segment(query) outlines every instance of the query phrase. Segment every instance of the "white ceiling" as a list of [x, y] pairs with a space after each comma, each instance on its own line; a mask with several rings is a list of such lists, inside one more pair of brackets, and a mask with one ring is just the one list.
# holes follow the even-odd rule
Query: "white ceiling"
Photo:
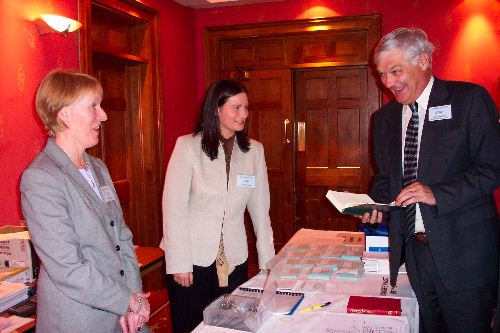
[[215, 0], [220, 2], [210, 3], [206, 0], [173, 0], [182, 5], [193, 8], [207, 8], [211, 7], [230, 6], [235, 6], [239, 5], [256, 3], [273, 2], [278, 2], [284, 0], [231, 0], [233, 1], [225, 0]]

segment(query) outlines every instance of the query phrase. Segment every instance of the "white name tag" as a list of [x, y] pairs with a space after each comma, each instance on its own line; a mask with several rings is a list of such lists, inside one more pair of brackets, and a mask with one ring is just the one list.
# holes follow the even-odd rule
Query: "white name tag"
[[245, 175], [237, 175], [237, 185], [238, 187], [249, 188], [255, 188], [255, 176]]
[[107, 186], [101, 186], [100, 189], [101, 192], [103, 197], [103, 201], [106, 202], [114, 201], [115, 200], [114, 197], [111, 187], [106, 185]]
[[440, 120], [451, 119], [452, 117], [451, 105], [445, 105], [441, 106], [433, 107], [429, 108], [429, 121], [435, 121]]

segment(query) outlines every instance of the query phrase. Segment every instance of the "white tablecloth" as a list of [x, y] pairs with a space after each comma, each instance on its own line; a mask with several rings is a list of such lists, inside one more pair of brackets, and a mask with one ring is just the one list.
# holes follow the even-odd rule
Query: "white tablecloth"
[[[356, 281], [338, 279], [334, 277], [324, 283], [324, 292], [305, 293], [305, 297], [297, 310], [291, 315], [283, 315], [273, 314], [258, 331], [259, 333], [282, 332], [307, 333], [311, 332], [330, 333], [362, 333], [366, 332], [389, 333], [418, 333], [418, 304], [405, 274], [399, 274], [397, 287], [392, 291], [388, 282], [390, 276], [365, 273]], [[347, 313], [347, 304], [351, 295], [401, 298], [402, 316], [395, 316], [357, 314]], [[301, 242], [322, 242], [332, 240], [338, 236], [339, 232], [304, 229], [300, 229], [286, 245]], [[267, 277], [265, 273], [260, 273], [243, 285], [244, 287], [263, 288]], [[221, 332], [238, 332], [233, 330], [205, 325], [201, 323], [193, 332], [200, 333]], [[299, 309], [331, 301], [331, 305], [303, 313]], [[298, 287], [305, 279], [299, 278], [297, 283]]]

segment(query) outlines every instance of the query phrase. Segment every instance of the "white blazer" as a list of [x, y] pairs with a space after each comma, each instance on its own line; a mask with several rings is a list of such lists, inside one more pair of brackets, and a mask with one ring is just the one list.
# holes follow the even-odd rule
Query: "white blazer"
[[[259, 265], [261, 269], [266, 268], [266, 263], [275, 255], [271, 223], [269, 215], [270, 201], [269, 187], [263, 145], [255, 140], [250, 140], [250, 150], [246, 153], [242, 152], [235, 139], [230, 165], [229, 182], [227, 186], [226, 165], [222, 143], [219, 148], [218, 158], [212, 161], [202, 150], [201, 135], [194, 136], [190, 134], [178, 138], [167, 169], [162, 201], [163, 215], [163, 247], [165, 251], [166, 267], [167, 274], [193, 272], [193, 265], [207, 267], [215, 261], [219, 246], [220, 237], [222, 229], [225, 254], [229, 263], [236, 265], [244, 263], [248, 257], [248, 251], [244, 220], [245, 208], [249, 211], [256, 236]], [[250, 176], [245, 178], [254, 184], [253, 188], [241, 186], [238, 181], [239, 176]]]

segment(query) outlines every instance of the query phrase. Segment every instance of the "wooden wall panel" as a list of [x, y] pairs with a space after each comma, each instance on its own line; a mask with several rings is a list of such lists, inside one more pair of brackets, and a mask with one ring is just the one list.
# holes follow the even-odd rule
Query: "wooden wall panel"
[[[291, 124], [288, 125], [287, 134], [285, 138], [284, 119], [291, 119], [291, 74], [289, 70], [268, 70], [264, 71], [251, 71], [248, 79], [243, 82], [248, 90], [250, 109], [248, 124], [250, 137], [263, 143], [267, 166], [271, 200], [271, 207], [270, 214], [274, 234], [275, 246], [279, 250], [293, 234], [293, 206], [292, 148], [291, 139], [293, 134]], [[255, 264], [255, 237], [253, 229], [247, 220], [247, 232], [251, 255], [249, 262]]]
[[338, 77], [336, 80], [336, 87], [337, 87], [336, 91], [337, 99], [341, 100], [342, 99], [358, 99], [361, 97], [360, 84], [360, 78], [357, 76], [353, 77], [349, 77]]
[[254, 47], [251, 45], [241, 43], [237, 43], [225, 42], [222, 46], [224, 56], [222, 60], [222, 69], [227, 69], [234, 68], [238, 66], [248, 66], [253, 64], [255, 60]]
[[316, 78], [306, 79], [305, 86], [305, 97], [307, 101], [322, 100], [328, 100], [328, 81], [323, 78], [314, 79]]
[[94, 42], [107, 45], [116, 50], [121, 50], [121, 52], [132, 53], [132, 42], [130, 29], [123, 26], [121, 20], [110, 19], [109, 15], [102, 11], [94, 11], [92, 17], [93, 23], [91, 26], [91, 35]]
[[368, 51], [366, 47], [366, 31], [353, 33], [337, 33], [327, 32], [329, 33], [316, 32], [316, 34], [301, 34], [292, 38], [290, 47], [291, 59], [291, 64], [315, 63], [322, 62], [355, 62], [366, 61]]
[[368, 155], [369, 151], [367, 132], [370, 112], [367, 102], [371, 96], [367, 88], [368, 72], [365, 68], [338, 67], [299, 70], [295, 73], [296, 111], [297, 121], [306, 121], [306, 143], [305, 152], [298, 152], [296, 165], [297, 211], [301, 227], [314, 228], [322, 228], [328, 225], [334, 230], [355, 230], [359, 221], [353, 218], [332, 213], [331, 205], [323, 198], [329, 189], [343, 190], [361, 193], [365, 191], [370, 167]]
[[306, 110], [306, 121], [307, 125], [306, 130], [306, 145], [309, 149], [306, 150], [306, 168], [317, 167], [328, 167], [329, 163], [328, 140], [329, 136], [328, 117], [328, 111], [325, 109], [320, 109], [318, 110]]
[[260, 80], [258, 85], [259, 89], [259, 106], [262, 108], [277, 108], [281, 107], [283, 95], [282, 97], [282, 86], [279, 79], [272, 79], [264, 79]]
[[268, 109], [259, 111], [259, 141], [265, 146], [265, 156], [268, 170], [281, 170], [283, 167], [283, 151], [281, 147], [275, 144], [276, 141], [282, 141], [280, 134], [282, 132], [281, 123], [281, 115], [278, 109]]
[[101, 144], [90, 150], [91, 154], [103, 158], [109, 169], [123, 209], [125, 219], [134, 236], [134, 243], [143, 246], [158, 246], [161, 238], [161, 196], [163, 173], [163, 117], [160, 100], [161, 92], [160, 75], [158, 59], [158, 29], [159, 17], [157, 11], [135, 1], [123, 0], [84, 0], [80, 5], [84, 26], [88, 28], [81, 31], [82, 51], [82, 69], [97, 76], [103, 85], [104, 97], [102, 105], [108, 115], [108, 120], [104, 123]]
[[338, 119], [336, 128], [337, 130], [337, 157], [336, 166], [341, 167], [360, 167], [360, 153], [361, 149], [360, 134], [360, 114], [359, 109], [337, 109], [337, 119]]
[[[360, 221], [340, 214], [326, 200], [324, 196], [328, 189], [347, 190], [355, 192], [366, 192], [370, 175], [369, 130], [369, 115], [380, 106], [380, 98], [375, 79], [369, 70], [369, 54], [380, 36], [380, 15], [366, 15], [349, 17], [335, 17], [318, 20], [301, 20], [214, 27], [207, 28], [206, 81], [207, 86], [220, 77], [229, 77], [243, 80], [250, 85], [249, 96], [251, 113], [250, 135], [263, 143], [268, 161], [271, 190], [271, 215], [275, 232], [276, 244], [285, 240], [287, 235], [301, 227], [337, 230], [354, 230]], [[294, 97], [277, 106], [270, 87], [264, 88], [268, 95], [262, 96], [264, 80], [288, 71], [293, 75], [294, 89], [287, 92]], [[306, 124], [306, 151], [297, 150], [297, 133], [279, 134], [284, 132], [283, 123], [289, 121], [288, 130], [296, 130], [299, 122]], [[283, 150], [283, 167], [278, 170], [274, 155]], [[283, 109], [280, 117], [271, 117], [264, 112]], [[264, 127], [272, 133], [263, 133], [263, 121], [274, 122], [274, 126]], [[342, 168], [355, 163], [359, 168]]]
[[262, 39], [248, 38], [250, 39], [231, 41], [223, 41], [221, 47], [222, 51], [221, 68], [223, 70], [229, 70], [240, 67], [256, 70], [263, 68], [283, 68], [285, 64], [285, 53], [283, 40], [279, 39]]

